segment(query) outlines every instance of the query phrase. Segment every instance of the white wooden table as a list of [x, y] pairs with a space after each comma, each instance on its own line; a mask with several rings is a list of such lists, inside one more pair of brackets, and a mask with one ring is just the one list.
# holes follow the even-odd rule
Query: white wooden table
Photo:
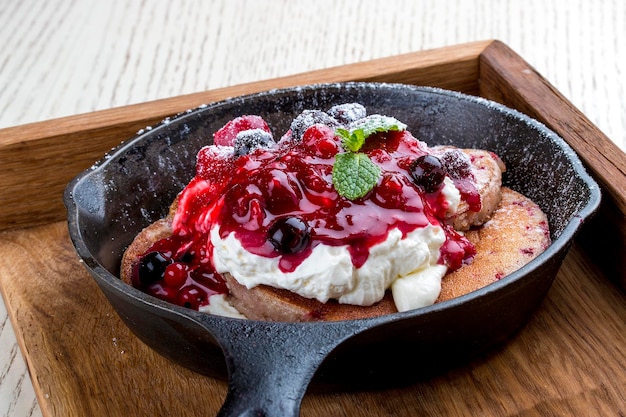
[[[0, 128], [6, 127], [247, 82], [476, 40], [501, 39], [531, 64], [622, 149], [626, 151], [626, 93], [624, 65], [626, 61], [626, 3], [619, 0], [528, 0], [524, 1], [502, 0], [329, 0], [311, 1], [291, 0], [135, 1], [127, 0], [0, 0]], [[0, 416], [42, 416], [29, 376], [3, 303], [0, 299]]]

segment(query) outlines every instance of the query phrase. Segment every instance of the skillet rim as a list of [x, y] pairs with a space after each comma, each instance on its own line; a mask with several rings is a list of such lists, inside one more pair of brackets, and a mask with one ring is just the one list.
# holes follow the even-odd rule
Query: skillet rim
[[295, 325], [316, 326], [341, 323], [359, 322], [367, 327], [398, 320], [432, 314], [438, 311], [459, 306], [471, 300], [483, 298], [508, 286], [512, 283], [522, 279], [561, 251], [568, 248], [581, 227], [600, 205], [601, 192], [597, 183], [587, 172], [581, 160], [567, 142], [544, 124], [516, 110], [486, 98], [434, 87], [382, 82], [340, 82], [338, 83], [321, 83], [275, 89], [229, 98], [193, 108], [164, 119], [159, 125], [142, 129], [133, 136], [118, 145], [87, 169], [77, 175], [66, 187], [63, 197], [68, 213], [68, 223], [70, 236], [80, 259], [99, 283], [140, 303], [200, 321], [207, 315], [218, 321], [239, 321], [268, 323], [261, 320], [231, 318], [203, 313], [163, 301], [125, 283], [101, 264], [86, 246], [80, 226], [80, 210], [73, 194], [81, 182], [103, 170], [126, 150], [131, 149], [141, 140], [165, 130], [173, 123], [177, 123], [186, 118], [224, 106], [264, 97], [318, 89], [369, 89], [380, 88], [405, 90], [449, 97], [489, 107], [493, 111], [507, 115], [538, 131], [556, 146], [562, 150], [579, 179], [587, 186], [588, 194], [586, 201], [570, 219], [557, 237], [553, 240], [547, 249], [527, 264], [494, 283], [458, 297], [418, 309], [376, 317], [328, 322], [274, 322]]

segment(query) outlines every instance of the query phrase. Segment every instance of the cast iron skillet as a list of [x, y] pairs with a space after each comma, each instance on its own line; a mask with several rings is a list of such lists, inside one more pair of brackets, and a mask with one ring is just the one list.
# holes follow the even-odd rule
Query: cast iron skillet
[[[314, 388], [348, 390], [403, 383], [458, 364], [506, 339], [522, 326], [546, 294], [579, 227], [599, 206], [600, 191], [570, 147], [545, 126], [515, 111], [483, 99], [437, 89], [389, 84], [350, 83], [318, 85], [269, 91], [203, 106], [163, 121], [158, 127], [145, 129], [78, 176], [67, 187], [64, 198], [68, 209], [69, 231], [80, 258], [123, 321], [144, 342], [164, 356], [199, 373], [229, 380], [229, 391], [219, 416], [299, 416], [300, 402], [311, 381]], [[392, 116], [406, 123], [415, 136], [431, 145], [444, 144], [495, 151], [509, 167], [504, 178], [505, 184], [535, 200], [548, 215], [553, 244], [530, 264], [492, 285], [459, 298], [409, 312], [368, 319], [326, 323], [279, 323], [223, 318], [175, 306], [147, 295], [118, 280], [120, 259], [125, 248], [142, 228], [164, 216], [172, 200], [194, 175], [195, 154], [201, 146], [212, 143], [212, 133], [234, 117], [244, 114], [261, 114], [278, 137], [286, 130], [291, 120], [304, 109], [329, 109], [333, 104], [359, 102], [366, 106], [369, 114], [378, 113]]]

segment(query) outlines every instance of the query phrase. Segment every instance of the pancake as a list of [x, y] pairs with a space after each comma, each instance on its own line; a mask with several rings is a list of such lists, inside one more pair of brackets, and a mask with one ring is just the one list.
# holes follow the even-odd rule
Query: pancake
[[[500, 202], [489, 220], [481, 226], [473, 228], [466, 232], [466, 237], [477, 249], [472, 262], [446, 275], [442, 281], [442, 288], [437, 302], [448, 300], [474, 291], [499, 280], [529, 262], [544, 250], [550, 243], [547, 218], [538, 206], [525, 196], [506, 187], [502, 187]], [[365, 307], [338, 303], [332, 300], [326, 303], [302, 297], [292, 292], [263, 285], [248, 289], [241, 285], [229, 274], [223, 274], [230, 292], [227, 299], [237, 310], [250, 319], [277, 321], [313, 321], [317, 320], [332, 321], [364, 318], [397, 312], [389, 290], [383, 299], [374, 305]], [[124, 254], [121, 267], [121, 279], [132, 285], [133, 272], [141, 256], [157, 241], [171, 235], [174, 204], [169, 216], [150, 225], [139, 233]]]
[[495, 282], [528, 263], [547, 248], [551, 242], [547, 217], [533, 201], [521, 194], [506, 187], [502, 187], [502, 198], [499, 207], [488, 221], [480, 227], [469, 230], [465, 235], [474, 245], [476, 249], [476, 254], [471, 264], [465, 265], [459, 269], [447, 274], [442, 281], [442, 289], [437, 302], [446, 300], [463, 295]]

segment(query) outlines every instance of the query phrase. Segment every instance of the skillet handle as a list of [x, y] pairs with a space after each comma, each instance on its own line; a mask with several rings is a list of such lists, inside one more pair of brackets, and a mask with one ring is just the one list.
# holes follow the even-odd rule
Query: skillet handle
[[232, 321], [221, 321], [215, 325], [205, 323], [205, 325], [221, 345], [225, 355], [229, 376], [228, 394], [217, 417], [299, 417], [301, 403], [311, 379], [320, 365], [329, 353], [343, 341], [362, 330], [359, 325], [337, 326], [329, 326], [325, 323], [274, 323], [233, 319]]

